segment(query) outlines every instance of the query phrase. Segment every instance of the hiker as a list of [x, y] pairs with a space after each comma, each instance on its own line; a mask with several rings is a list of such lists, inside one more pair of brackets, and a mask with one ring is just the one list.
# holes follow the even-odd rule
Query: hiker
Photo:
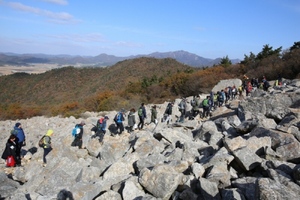
[[192, 113], [192, 119], [194, 119], [199, 113], [199, 104], [200, 96], [198, 95], [196, 96], [194, 96], [192, 102], [191, 100], [192, 112], [191, 115]]
[[145, 123], [144, 121], [146, 117], [146, 110], [144, 104], [145, 103], [142, 103], [138, 111], [139, 120], [140, 120], [139, 124], [138, 125], [138, 129], [141, 129], [139, 130], [143, 129], [144, 123]]
[[206, 98], [202, 101], [202, 105], [203, 109], [202, 118], [208, 117], [210, 108], [209, 104], [210, 96], [206, 96]]
[[282, 78], [281, 74], [278, 74], [277, 82], [279, 86], [281, 86], [283, 81], [282, 82]]
[[21, 156], [22, 146], [25, 146], [26, 144], [25, 138], [25, 134], [22, 127], [21, 123], [17, 122], [14, 127], [13, 129], [13, 133], [17, 138], [16, 143], [17, 141], [16, 158], [17, 158], [16, 163], [17, 165], [21, 165], [21, 161], [22, 155]]
[[231, 98], [232, 100], [236, 98], [237, 93], [237, 89], [235, 85], [233, 85], [232, 90], [232, 94]]
[[103, 141], [104, 136], [106, 133], [107, 122], [109, 119], [108, 115], [103, 117], [96, 121], [98, 122], [97, 123], [96, 126], [91, 129], [95, 132], [95, 136], [91, 137], [93, 138], [99, 136], [99, 142], [102, 143]]
[[168, 125], [171, 120], [172, 111], [173, 103], [169, 102], [164, 113], [164, 120], [165, 120]]
[[263, 85], [263, 89], [264, 91], [268, 91], [268, 89], [270, 86], [270, 84], [267, 80], [265, 76], [263, 76], [263, 80], [262, 81]]
[[181, 114], [178, 120], [176, 121], [178, 122], [182, 122], [183, 124], [185, 117], [187, 104], [186, 106], [186, 99], [183, 97], [181, 101], [178, 106], [179, 106], [179, 110]]
[[51, 129], [49, 129], [46, 134], [43, 138], [43, 147], [44, 151], [43, 156], [43, 166], [45, 167], [47, 163], [46, 156], [51, 152], [52, 148], [51, 141], [51, 137], [53, 134], [53, 130]]
[[216, 94], [215, 92], [212, 99], [214, 103], [213, 106], [214, 104], [213, 109], [216, 110], [219, 105], [218, 100], [218, 93], [219, 95], [218, 91]]
[[128, 127], [128, 131], [130, 134], [133, 130], [134, 125], [136, 124], [135, 115], [136, 114], [134, 114], [136, 110], [133, 108], [131, 109], [130, 110], [130, 111], [128, 115], [128, 125], [129, 129]]
[[119, 129], [119, 135], [121, 135], [124, 130], [124, 127], [123, 122], [125, 119], [125, 111], [124, 109], [120, 109], [122, 110], [116, 114], [114, 120], [116, 124], [117, 128], [117, 132]]
[[158, 123], [157, 117], [157, 114], [156, 105], [154, 105], [153, 107], [152, 105], [151, 114], [151, 122], [150, 123], [154, 122], [152, 123], [156, 124]]
[[1, 157], [2, 159], [6, 160], [6, 166], [9, 167], [15, 167], [17, 159], [17, 141], [16, 143], [17, 137], [14, 135], [12, 133], [7, 141], [6, 146], [3, 153]]
[[77, 134], [76, 134], [74, 139], [71, 145], [72, 146], [78, 146], [79, 149], [82, 149], [83, 142], [82, 139], [84, 130], [83, 127], [85, 124], [84, 120], [83, 122], [82, 120], [80, 124], [76, 124], [75, 127], [78, 127], [80, 130], [81, 131]]
[[252, 91], [252, 86], [250, 81], [249, 81], [246, 86], [246, 96], [250, 96], [250, 94]]
[[238, 88], [239, 97], [242, 97], [243, 96], [242, 91], [243, 93], [243, 86], [241, 84]]
[[221, 107], [223, 105], [224, 101], [224, 98], [225, 94], [224, 96], [222, 92], [224, 91], [222, 90], [217, 92], [218, 96], [218, 107]]

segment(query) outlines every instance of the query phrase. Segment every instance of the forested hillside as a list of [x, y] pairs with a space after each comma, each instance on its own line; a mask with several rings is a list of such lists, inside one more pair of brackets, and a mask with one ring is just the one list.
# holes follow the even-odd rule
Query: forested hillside
[[128, 109], [139, 106], [141, 102], [150, 103], [159, 103], [168, 100], [172, 100], [178, 97], [195, 95], [201, 93], [208, 93], [215, 84], [221, 80], [231, 78], [243, 78], [244, 74], [251, 78], [260, 78], [265, 75], [269, 80], [273, 80], [280, 76], [289, 79], [299, 78], [300, 64], [300, 42], [295, 42], [291, 48], [283, 52], [281, 47], [275, 49], [268, 45], [263, 46], [262, 51], [256, 55], [250, 52], [250, 55], [245, 55], [245, 59], [239, 64], [232, 65], [228, 57], [224, 57], [218, 66], [200, 69], [181, 64], [173, 59], [138, 58], [122, 61], [110, 67], [102, 68], [75, 68], [71, 66], [63, 68], [51, 70], [42, 74], [34, 74], [18, 73], [0, 77], [0, 120], [17, 119], [30, 117], [39, 115], [54, 116], [52, 115], [76, 116], [85, 111], [92, 111], [115, 110], [122, 108]]

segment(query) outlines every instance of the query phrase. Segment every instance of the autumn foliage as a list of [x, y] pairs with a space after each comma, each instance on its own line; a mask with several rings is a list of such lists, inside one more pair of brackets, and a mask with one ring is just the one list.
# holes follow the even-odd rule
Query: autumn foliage
[[228, 57], [224, 57], [218, 66], [200, 68], [196, 68], [188, 66], [171, 59], [139, 58], [120, 62], [113, 66], [103, 68], [97, 67], [76, 68], [71, 66], [51, 70], [42, 74], [32, 74], [20, 73], [4, 76], [0, 76], [0, 120], [13, 119], [19, 119], [42, 115], [51, 116], [57, 115], [68, 116], [77, 116], [86, 111], [93, 111], [97, 112], [102, 111], [117, 110], [122, 108], [129, 109], [133, 107], [137, 108], [141, 102], [148, 103], [158, 103], [184, 96], [190, 96], [202, 93], [208, 93], [220, 80], [232, 78], [242, 78], [244, 74], [251, 78], [260, 78], [265, 75], [270, 81], [276, 79], [279, 75], [288, 79], [300, 78], [299, 74], [300, 70], [300, 42], [296, 42], [290, 49], [283, 51], [279, 48], [275, 49], [266, 44], [260, 53], [247, 55], [241, 63], [232, 65]]

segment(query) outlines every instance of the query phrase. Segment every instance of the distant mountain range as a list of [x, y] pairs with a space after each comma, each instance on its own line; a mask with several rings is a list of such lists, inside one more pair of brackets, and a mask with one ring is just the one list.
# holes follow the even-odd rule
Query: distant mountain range
[[[117, 56], [104, 54], [104, 53], [97, 56], [82, 56], [60, 55], [34, 54], [24, 54], [4, 53], [0, 53], [0, 65], [20, 65], [24, 66], [32, 64], [42, 63], [46, 64], [47, 63], [51, 64], [66, 65], [94, 66], [110, 66], [115, 64], [120, 61], [137, 58], [143, 57], [164, 58], [172, 58], [184, 64], [195, 67], [208, 67], [219, 64], [222, 58], [211, 59], [202, 57], [185, 51], [174, 51], [172, 52], [156, 52], [146, 55], [140, 55], [124, 57], [119, 57]], [[230, 61], [234, 64], [241, 61], [238, 59], [234, 59]]]

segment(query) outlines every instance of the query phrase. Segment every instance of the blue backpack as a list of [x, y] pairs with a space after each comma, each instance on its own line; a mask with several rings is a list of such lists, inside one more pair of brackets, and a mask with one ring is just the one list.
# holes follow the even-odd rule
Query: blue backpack
[[80, 127], [76, 125], [75, 128], [73, 128], [72, 132], [72, 136], [75, 137], [80, 133]]

